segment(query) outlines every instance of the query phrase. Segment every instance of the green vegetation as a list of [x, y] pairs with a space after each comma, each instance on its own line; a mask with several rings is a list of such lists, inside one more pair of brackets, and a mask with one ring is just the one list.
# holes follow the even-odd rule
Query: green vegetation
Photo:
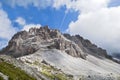
[[[31, 65], [39, 66], [41, 70], [40, 71], [40, 73], [51, 80], [73, 80], [73, 76], [72, 75], [67, 75], [60, 70], [59, 70], [56, 68], [50, 65], [45, 62], [45, 63], [40, 63], [41, 62], [35, 61], [31, 63], [32, 62], [26, 61], [26, 63], [30, 64]], [[45, 63], [46, 63], [46, 64]]]
[[52, 66], [43, 64], [41, 65], [42, 69], [46, 70], [50, 70], [57, 71], [59, 70], [55, 68]]
[[34, 61], [33, 64], [35, 65], [39, 65], [39, 62], [38, 61]]
[[61, 73], [55, 74], [53, 74], [49, 71], [45, 71], [45, 70], [41, 72], [43, 74], [47, 77], [51, 79], [52, 80], [56, 79], [59, 80], [71, 80], [69, 79], [68, 79], [66, 75]]
[[[65, 74], [59, 73], [54, 76], [59, 80], [68, 80], [67, 76]], [[70, 78], [68, 79], [70, 80]]]
[[0, 80], [5, 80], [1, 77], [0, 75]]
[[73, 77], [70, 77], [65, 74], [59, 70], [55, 68], [54, 67], [49, 65], [50, 66], [43, 64], [42, 63], [42, 68], [41, 73], [47, 77], [51, 79], [49, 80], [55, 80], [53, 79], [62, 80], [73, 80]]
[[[9, 76], [9, 80], [35, 80], [37, 79], [33, 78], [27, 74], [19, 68], [16, 67], [11, 64], [10, 64], [6, 62], [0, 61], [0, 72], [1, 72], [6, 75]], [[4, 80], [1, 78], [0, 76], [0, 80]]]
[[54, 75], [49, 72], [45, 70], [42, 70], [41, 73], [52, 80], [54, 79]]

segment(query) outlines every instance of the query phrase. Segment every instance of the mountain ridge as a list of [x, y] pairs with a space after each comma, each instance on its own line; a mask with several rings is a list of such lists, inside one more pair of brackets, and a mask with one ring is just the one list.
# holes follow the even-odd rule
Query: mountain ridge
[[[93, 55], [97, 54], [101, 56], [107, 57], [109, 56], [106, 51], [106, 50], [96, 46], [96, 45], [91, 43], [88, 39], [85, 39], [79, 35], [72, 36], [69, 34], [65, 34], [67, 33], [63, 34], [59, 32], [61, 31], [54, 29], [50, 31], [51, 30], [47, 27], [49, 26], [44, 26], [46, 27], [36, 28], [31, 28], [28, 32], [26, 31], [22, 31], [15, 34], [9, 42], [8, 46], [3, 49], [2, 52], [2, 53], [6, 53], [7, 55], [7, 51], [9, 51], [8, 53], [13, 50], [10, 50], [11, 45], [13, 47], [17, 46], [15, 47], [19, 47], [20, 45], [21, 43], [22, 45], [22, 40], [27, 40], [28, 38], [32, 38], [32, 36], [36, 36], [37, 38], [33, 38], [35, 39], [32, 41], [35, 42], [34, 40], [37, 39], [38, 39], [38, 37], [42, 37], [40, 38], [47, 40], [51, 38], [59, 38], [59, 40], [57, 41], [56, 39], [54, 42], [59, 45], [55, 45], [57, 46], [53, 45], [52, 47], [54, 46], [61, 50], [62, 50], [63, 46], [61, 49], [57, 47], [61, 45], [58, 44], [60, 43], [56, 43], [62, 41], [61, 42], [63, 41], [61, 40], [60, 39], [62, 34], [62, 38], [64, 36], [66, 38], [72, 42], [73, 42], [79, 46], [81, 49], [82, 47], [82, 51], [86, 53], [95, 54]], [[33, 53], [38, 50], [37, 48], [29, 47], [28, 48], [28, 52], [25, 54], [30, 53], [30, 54]], [[40, 30], [41, 32], [40, 34], [39, 32]], [[35, 35], [31, 35], [33, 34], [35, 33]], [[48, 47], [50, 47], [49, 45]], [[38, 34], [37, 32], [38, 31]]]
[[[54, 79], [63, 80], [89, 80], [103, 80], [101, 79], [108, 80], [119, 80], [120, 78], [120, 64], [116, 63], [117, 61], [113, 59], [110, 55], [107, 54], [106, 50], [96, 46], [96, 45], [89, 41], [90, 40], [85, 39], [79, 35], [72, 36], [68, 34], [62, 34], [59, 30], [55, 29], [49, 29], [48, 25], [43, 27], [37, 28], [32, 28], [28, 30], [30, 31], [22, 31], [15, 34], [9, 42], [8, 46], [3, 49], [0, 53], [1, 54], [1, 58], [11, 62], [11, 63], [25, 71], [29, 74], [33, 76], [38, 80], [39, 80], [42, 78], [45, 80], [56, 80]], [[2, 56], [3, 54], [7, 56], [11, 56], [11, 58]], [[36, 75], [34, 75], [30, 73], [34, 73]], [[40, 75], [39, 73], [40, 71]]]
[[[80, 57], [85, 58], [86, 54], [84, 55], [80, 55], [82, 54], [82, 50], [80, 49], [78, 45], [77, 45], [73, 42], [70, 41], [66, 39], [65, 38], [59, 31], [54, 29], [52, 30], [49, 29], [48, 26], [44, 26], [46, 27], [42, 27], [38, 29], [39, 28], [32, 28], [28, 31], [30, 32], [25, 31], [17, 32], [19, 33], [15, 34], [9, 42], [8, 46], [2, 50], [2, 52], [9, 55], [11, 52], [11, 56], [12, 54], [13, 53], [17, 53], [13, 55], [15, 57], [19, 57], [25, 54], [29, 54], [27, 53], [31, 54], [38, 50], [40, 48], [40, 44], [51, 44], [50, 46], [46, 46], [50, 48], [55, 48], [60, 50], [64, 50], [69, 54], [76, 57]], [[18, 54], [22, 53], [21, 54], [21, 55]], [[27, 41], [28, 39], [28, 43]], [[32, 43], [34, 44], [31, 44]]]

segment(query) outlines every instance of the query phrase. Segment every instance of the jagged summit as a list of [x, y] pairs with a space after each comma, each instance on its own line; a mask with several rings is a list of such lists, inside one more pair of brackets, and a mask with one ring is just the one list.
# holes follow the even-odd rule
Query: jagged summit
[[60, 31], [56, 29], [51, 29], [47, 26], [43, 26], [45, 27], [36, 28], [32, 28], [28, 30], [30, 31], [22, 31], [15, 34], [9, 42], [8, 46], [2, 50], [2, 53], [4, 53], [8, 55], [10, 55], [14, 57], [18, 57], [34, 53], [35, 52], [40, 49], [45, 48], [52, 49], [50, 48], [55, 49], [57, 49], [63, 51], [64, 51], [68, 54], [74, 57], [80, 57], [84, 59], [86, 59], [87, 54], [89, 54], [99, 57], [110, 57], [107, 54], [106, 50], [103, 49], [98, 47], [94, 44], [93, 45], [90, 41], [83, 38], [79, 35], [72, 36], [69, 34], [64, 34], [60, 33]]
[[46, 27], [35, 28], [31, 28], [27, 33], [27, 31], [23, 31], [19, 32], [13, 36], [11, 40], [9, 42], [8, 46], [5, 48], [4, 48], [2, 52], [8, 55], [12, 55], [14, 57], [18, 57], [34, 53], [35, 52], [40, 49], [45, 48], [52, 49], [50, 48], [54, 49], [58, 49], [62, 51], [64, 51], [68, 54], [75, 57], [80, 57], [85, 59], [87, 55], [88, 54], [84, 53], [82, 49], [72, 41], [71, 41], [67, 39], [61, 34], [59, 30], [53, 29], [49, 29], [48, 26], [44, 26]]
[[49, 29], [48, 25], [43, 27], [37, 28], [33, 28], [29, 29], [28, 33], [27, 31], [22, 31], [15, 34], [9, 42], [8, 46], [2, 50], [2, 53], [4, 53], [8, 55], [11, 55], [15, 57], [18, 57], [26, 55], [31, 54], [44, 47], [45, 48], [53, 48], [61, 50], [66, 52], [66, 53], [71, 55], [71, 56], [84, 58], [85, 59], [88, 53], [94, 55], [98, 55], [103, 57], [107, 57], [107, 53], [106, 50], [102, 49], [103, 48], [98, 48], [97, 46], [93, 44], [88, 40], [83, 39], [80, 35], [71, 36], [70, 34], [64, 34], [60, 33], [60, 31], [56, 29]]

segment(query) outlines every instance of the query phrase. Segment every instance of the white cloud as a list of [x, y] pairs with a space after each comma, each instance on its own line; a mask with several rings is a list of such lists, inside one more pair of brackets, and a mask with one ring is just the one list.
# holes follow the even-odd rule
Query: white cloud
[[33, 7], [42, 8], [51, 7], [51, 6], [57, 9], [58, 9], [63, 6], [66, 6], [67, 9], [81, 10], [82, 12], [86, 12], [90, 10], [95, 10], [108, 5], [105, 4], [109, 2], [109, 0], [8, 0], [3, 2], [7, 3], [13, 7], [18, 6], [25, 7], [26, 8], [31, 5], [35, 6]]
[[16, 29], [12, 26], [12, 22], [11, 21], [8, 17], [7, 13], [2, 9], [2, 4], [0, 4], [0, 49], [1, 49], [7, 45], [9, 39], [16, 33]]
[[120, 30], [119, 32], [120, 28], [120, 15], [119, 17], [120, 11], [120, 7], [116, 7], [112, 8], [109, 8], [111, 9], [105, 8], [98, 11], [85, 14], [83, 14], [79, 15], [78, 20], [74, 22], [71, 22], [69, 26], [69, 31], [71, 34], [75, 34], [78, 33], [84, 36], [89, 39], [90, 39], [95, 42], [101, 46], [102, 46], [108, 49], [109, 48], [111, 47], [112, 48], [108, 51], [115, 49], [115, 50], [118, 49], [119, 51], [120, 46], [118, 45], [120, 38]]
[[107, 6], [107, 3], [109, 3], [109, 0], [54, 0], [53, 7], [57, 9], [58, 9], [63, 6], [67, 6], [65, 7], [69, 10], [72, 9], [76, 11], [81, 11], [79, 12], [85, 13], [91, 11], [95, 11], [102, 8]]
[[17, 22], [20, 26], [21, 24], [22, 29], [21, 30], [29, 31], [30, 28], [40, 28], [42, 26], [39, 24], [27, 24], [25, 19], [21, 17], [19, 17], [14, 21]]
[[20, 26], [21, 24], [22, 29], [21, 30], [29, 31], [30, 28], [40, 28], [41, 26], [41, 24], [27, 24], [25, 19], [21, 17], [19, 17], [14, 21], [17, 22]]
[[0, 38], [9, 39], [13, 36], [12, 35], [16, 32], [16, 29], [12, 26], [11, 21], [8, 17], [7, 13], [2, 9], [0, 7]]
[[52, 5], [52, 0], [7, 0], [6, 3], [7, 3], [13, 7], [18, 6], [25, 7], [26, 9], [29, 5], [33, 5], [34, 7], [41, 8], [45, 8]]
[[20, 25], [25, 25], [26, 23], [25, 19], [21, 17], [19, 17], [14, 21], [16, 22]]
[[42, 26], [39, 24], [27, 24], [29, 25], [25, 25], [22, 30], [30, 31], [28, 30], [31, 28], [40, 28]]
[[[98, 45], [102, 47], [107, 49], [110, 52], [120, 52], [120, 47], [119, 43], [120, 45], [119, 39], [120, 41], [120, 30], [119, 32], [120, 28], [120, 6], [116, 7], [107, 7], [109, 1], [107, 0], [89, 0], [90, 1], [88, 3], [91, 3], [89, 4], [87, 4], [87, 2], [86, 3], [85, 5], [84, 3], [78, 6], [82, 6], [82, 8], [78, 7], [77, 6], [79, 3], [78, 4], [76, 3], [76, 7], [75, 8], [73, 7], [76, 11], [77, 8], [80, 12], [80, 13], [77, 20], [74, 23], [73, 21], [69, 24], [69, 28], [66, 30], [68, 31], [72, 34], [79, 34], [86, 38], [90, 39], [91, 40]], [[86, 0], [84, 1], [88, 1], [88, 0]], [[77, 0], [79, 1], [81, 0]]]
[[70, 1], [72, 0], [54, 0], [53, 5], [54, 8], [58, 9], [65, 5], [68, 9], [68, 7], [68, 5], [70, 9], [71, 7], [70, 6], [72, 2]]

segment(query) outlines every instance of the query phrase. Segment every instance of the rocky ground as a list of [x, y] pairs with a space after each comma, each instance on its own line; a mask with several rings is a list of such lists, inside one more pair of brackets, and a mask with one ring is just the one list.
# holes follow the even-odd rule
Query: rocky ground
[[[89, 55], [86, 59], [86, 60], [79, 58], [75, 58], [69, 55], [64, 52], [63, 52], [56, 50], [41, 50], [37, 52], [28, 56], [21, 57], [18, 59], [25, 61], [23, 62], [27, 61], [29, 62], [34, 61], [38, 61], [36, 62], [40, 63], [42, 59], [43, 60], [49, 64], [50, 64], [55, 67], [55, 68], [60, 69], [65, 73], [71, 75], [73, 75], [73, 79], [76, 80], [80, 80], [78, 79], [85, 80], [119, 80], [120, 78], [120, 65], [108, 59], [102, 59], [102, 60], [95, 57], [91, 55]], [[37, 65], [38, 70], [41, 68]]]

